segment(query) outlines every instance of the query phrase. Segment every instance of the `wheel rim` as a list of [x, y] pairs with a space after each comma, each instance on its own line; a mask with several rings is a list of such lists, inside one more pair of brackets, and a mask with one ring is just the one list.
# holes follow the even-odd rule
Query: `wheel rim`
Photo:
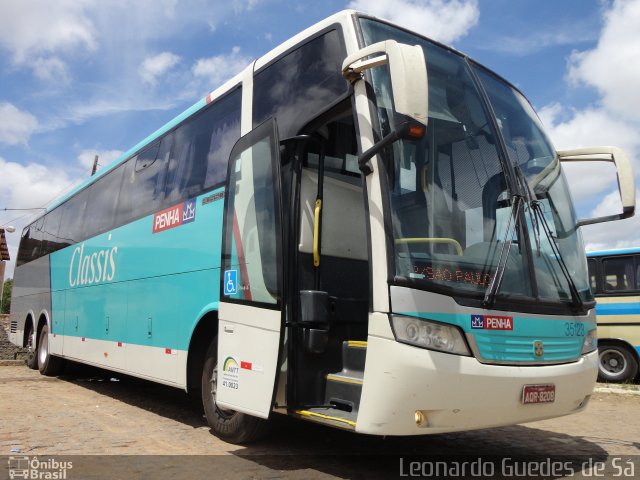
[[624, 355], [615, 349], [604, 349], [600, 354], [600, 369], [603, 374], [610, 377], [619, 377], [624, 374], [627, 368], [627, 361]]
[[45, 333], [40, 340], [39, 350], [38, 351], [39, 361], [40, 365], [44, 365], [47, 359], [48, 353], [48, 336], [45, 331]]
[[27, 344], [26, 346], [29, 352], [34, 352], [35, 339], [35, 335], [33, 329], [31, 328], [28, 335], [27, 340]]
[[235, 413], [235, 411], [228, 409], [223, 408], [218, 406], [216, 402], [217, 382], [217, 363], [213, 370], [211, 379], [210, 380], [210, 388], [211, 386], [210, 394], [213, 400], [216, 410], [220, 416], [226, 419], [230, 419]]

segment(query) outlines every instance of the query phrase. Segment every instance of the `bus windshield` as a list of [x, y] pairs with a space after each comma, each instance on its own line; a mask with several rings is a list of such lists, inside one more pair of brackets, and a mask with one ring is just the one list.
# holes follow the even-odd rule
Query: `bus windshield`
[[[360, 18], [365, 44], [371, 44], [387, 39], [422, 46], [426, 58], [429, 83], [429, 115], [426, 135], [419, 141], [398, 141], [381, 154], [386, 176], [396, 282], [462, 297], [483, 298], [493, 281], [500, 254], [507, 254], [503, 276], [496, 292], [495, 308], [519, 300], [565, 306], [574, 301], [568, 276], [572, 277], [581, 301], [591, 301], [581, 240], [566, 182], [553, 148], [548, 140], [536, 115], [526, 99], [506, 82], [457, 53], [410, 33], [374, 20]], [[389, 76], [385, 69], [373, 69], [372, 76], [382, 137], [395, 128], [391, 105]], [[514, 207], [516, 197], [526, 197], [526, 202]], [[562, 272], [561, 261], [566, 265], [569, 275]], [[519, 185], [516, 173], [524, 178]], [[502, 249], [506, 241], [511, 248]]]

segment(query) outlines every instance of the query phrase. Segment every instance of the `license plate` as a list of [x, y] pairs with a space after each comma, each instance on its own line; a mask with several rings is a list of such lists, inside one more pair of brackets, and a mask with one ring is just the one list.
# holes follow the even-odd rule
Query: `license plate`
[[524, 404], [552, 403], [555, 399], [555, 384], [539, 384], [537, 385], [525, 385], [523, 388], [521, 401]]

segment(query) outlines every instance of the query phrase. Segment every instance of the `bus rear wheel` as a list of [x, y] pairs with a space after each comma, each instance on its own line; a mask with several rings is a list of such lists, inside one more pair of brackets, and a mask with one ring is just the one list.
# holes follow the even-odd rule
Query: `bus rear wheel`
[[625, 346], [614, 343], [605, 343], [598, 346], [599, 354], [599, 369], [598, 380], [605, 382], [616, 383], [620, 383], [633, 380], [638, 372], [638, 362], [634, 355]]
[[40, 373], [47, 376], [55, 376], [62, 372], [64, 361], [62, 358], [51, 355], [49, 349], [48, 325], [44, 325], [41, 330], [38, 343], [37, 356], [37, 363]]
[[36, 348], [37, 343], [33, 324], [29, 319], [28, 322], [28, 329], [26, 346], [27, 350], [27, 365], [29, 368], [34, 370], [38, 369], [38, 362]]
[[214, 337], [207, 351], [202, 373], [201, 389], [203, 406], [208, 423], [215, 435], [227, 442], [240, 444], [255, 441], [263, 437], [267, 432], [268, 421], [247, 414], [220, 407], [216, 404], [217, 380], [218, 365], [217, 360], [217, 337]]

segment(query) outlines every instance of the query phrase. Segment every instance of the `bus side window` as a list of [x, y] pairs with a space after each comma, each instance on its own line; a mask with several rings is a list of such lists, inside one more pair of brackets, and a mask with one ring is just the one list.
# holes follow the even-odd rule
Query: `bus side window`
[[635, 284], [634, 273], [634, 268], [633, 257], [629, 256], [626, 257], [610, 258], [603, 261], [604, 276], [605, 284], [605, 290], [618, 292], [623, 291], [628, 291], [632, 290]]
[[90, 193], [88, 193], [85, 222], [84, 223], [83, 238], [89, 238], [104, 232], [113, 228], [117, 218], [116, 214], [118, 203], [118, 196], [117, 194], [120, 190], [124, 168], [118, 166], [100, 178], [85, 191]]
[[129, 199], [129, 206], [132, 218], [138, 218], [160, 209], [164, 196], [164, 189], [167, 164], [172, 144], [172, 135], [164, 136], [161, 141], [138, 155], [134, 166], [129, 167], [125, 181], [130, 184], [126, 188], [130, 190]]
[[341, 96], [347, 92], [348, 85], [341, 76], [341, 64], [347, 53], [338, 30], [332, 30], [311, 40], [259, 71], [254, 78], [253, 126], [255, 127], [271, 116], [277, 117], [279, 136], [284, 139], [298, 134], [298, 127], [305, 124]]
[[64, 246], [59, 237], [59, 230], [63, 209], [62, 207], [58, 207], [46, 214], [44, 233], [44, 242], [43, 249], [46, 254], [50, 254], [60, 249]]
[[593, 293], [599, 293], [597, 282], [597, 263], [596, 259], [591, 259], [591, 257], [588, 261], [588, 271], [591, 289]]
[[88, 193], [88, 189], [85, 189], [67, 201], [62, 206], [64, 212], [62, 216], [59, 233], [62, 242], [67, 245], [79, 242], [85, 238], [82, 235], [85, 211], [87, 203]]
[[240, 137], [241, 88], [239, 88], [210, 105], [199, 115], [179, 127], [174, 133], [174, 145], [168, 167], [165, 197], [169, 206], [181, 200], [199, 195], [224, 182], [226, 177], [228, 157], [234, 144]]
[[16, 266], [21, 266], [21, 265], [30, 261], [31, 243], [31, 231], [32, 225], [23, 228], [22, 236], [18, 253], [17, 261], [16, 262]]

